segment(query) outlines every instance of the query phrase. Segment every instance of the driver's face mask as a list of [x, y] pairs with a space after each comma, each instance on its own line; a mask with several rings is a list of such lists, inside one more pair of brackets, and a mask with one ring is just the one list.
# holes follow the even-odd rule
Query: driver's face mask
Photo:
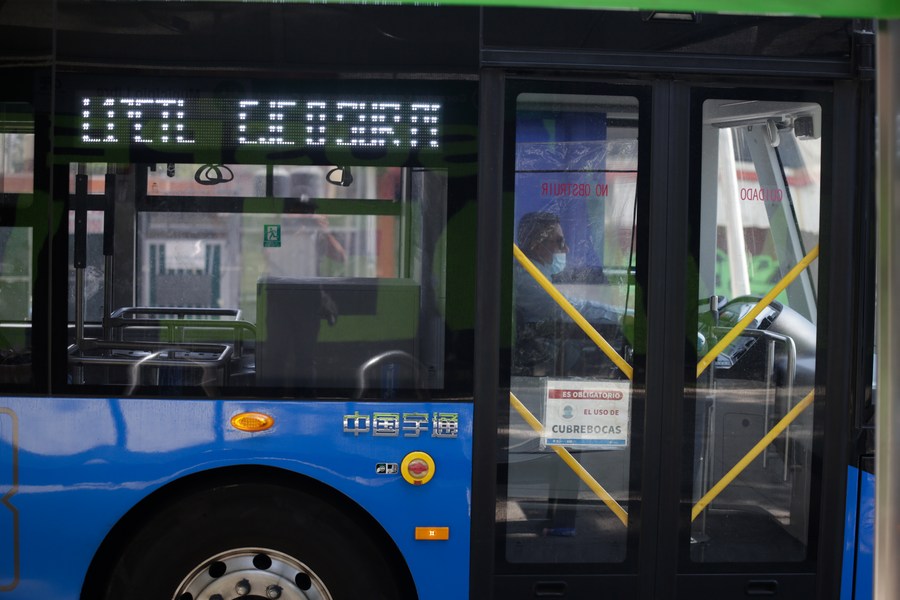
[[560, 273], [565, 269], [566, 265], [566, 253], [560, 252], [555, 254], [554, 252], [550, 268], [550, 273], [553, 275]]

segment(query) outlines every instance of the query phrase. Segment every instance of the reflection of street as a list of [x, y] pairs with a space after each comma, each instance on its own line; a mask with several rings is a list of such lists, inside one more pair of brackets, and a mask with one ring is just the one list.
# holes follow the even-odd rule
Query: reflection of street
[[546, 501], [522, 499], [506, 499], [498, 502], [497, 517], [505, 529], [506, 539], [505, 555], [508, 561], [518, 563], [613, 563], [625, 561], [627, 529], [599, 500], [584, 497], [577, 501], [563, 502], [557, 507], [557, 511], [568, 513], [559, 517], [574, 524], [574, 535], [566, 536], [545, 535], [544, 531], [550, 523], [546, 517]]

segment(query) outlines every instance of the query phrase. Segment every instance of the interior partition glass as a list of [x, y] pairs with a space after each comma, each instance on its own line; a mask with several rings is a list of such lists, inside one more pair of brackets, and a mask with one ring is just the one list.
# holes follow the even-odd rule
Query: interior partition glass
[[710, 99], [703, 104], [700, 228], [697, 391], [694, 400], [694, 450], [692, 458], [692, 519], [689, 557], [693, 563], [781, 563], [803, 561], [809, 556], [811, 541], [810, 520], [816, 339], [821, 149], [821, 107], [812, 103]]
[[506, 564], [622, 563], [627, 557], [628, 523], [637, 424], [633, 419], [634, 391], [630, 380], [633, 339], [636, 197], [638, 170], [638, 99], [630, 97], [526, 93], [516, 97], [515, 185], [512, 332], [509, 425], [501, 471], [505, 476], [498, 506], [498, 525], [506, 541], [498, 545]]
[[0, 103], [0, 385], [32, 383], [32, 318], [34, 270], [34, 150], [33, 115], [29, 105], [21, 103]]

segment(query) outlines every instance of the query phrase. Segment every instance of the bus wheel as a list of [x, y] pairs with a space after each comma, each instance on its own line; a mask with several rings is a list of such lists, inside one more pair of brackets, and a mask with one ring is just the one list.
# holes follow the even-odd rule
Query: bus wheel
[[391, 564], [383, 556], [381, 550], [364, 531], [364, 527], [331, 504], [312, 494], [269, 484], [252, 484], [205, 490], [168, 504], [145, 524], [127, 546], [114, 567], [106, 592], [105, 600], [229, 600], [235, 598], [298, 600], [340, 600], [344, 598], [372, 598], [394, 600], [402, 596]]
[[301, 599], [318, 600], [333, 600], [333, 596], [318, 576], [308, 567], [291, 556], [269, 549], [243, 548], [228, 551], [211, 558], [200, 565], [189, 575], [175, 593], [174, 598], [178, 600], [221, 599], [243, 596], [289, 600]]

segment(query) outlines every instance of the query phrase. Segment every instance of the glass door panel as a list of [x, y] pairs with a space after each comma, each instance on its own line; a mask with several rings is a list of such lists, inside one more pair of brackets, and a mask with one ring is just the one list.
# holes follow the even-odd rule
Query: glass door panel
[[694, 447], [690, 470], [693, 485], [689, 561], [697, 570], [701, 563], [797, 563], [810, 557], [810, 514], [813, 473], [813, 392], [815, 373], [821, 150], [821, 107], [816, 103], [709, 99], [703, 104], [700, 227], [697, 393], [694, 399]]
[[500, 468], [500, 491], [497, 508], [500, 560], [507, 565], [568, 565], [609, 564], [621, 566], [629, 557], [629, 514], [635, 494], [641, 419], [635, 419], [635, 393], [631, 363], [634, 344], [635, 288], [634, 284], [636, 203], [638, 171], [638, 99], [633, 97], [551, 93], [522, 93], [515, 97], [514, 238], [512, 273], [512, 327], [510, 401]]

